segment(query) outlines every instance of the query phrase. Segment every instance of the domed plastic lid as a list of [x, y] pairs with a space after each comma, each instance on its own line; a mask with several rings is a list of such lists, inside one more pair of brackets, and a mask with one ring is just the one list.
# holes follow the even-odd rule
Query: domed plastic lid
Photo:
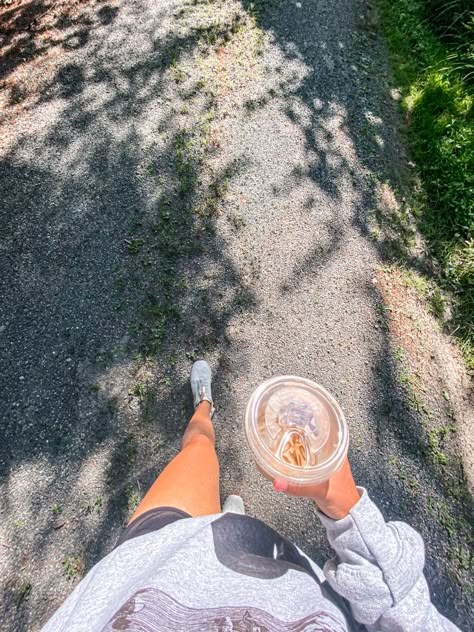
[[259, 467], [268, 478], [282, 477], [293, 483], [304, 485], [314, 484], [327, 480], [341, 467], [347, 453], [348, 445], [348, 429], [343, 413], [336, 401], [323, 387], [309, 380], [294, 376], [277, 376], [260, 385], [253, 394], [247, 407], [245, 424], [247, 438]]

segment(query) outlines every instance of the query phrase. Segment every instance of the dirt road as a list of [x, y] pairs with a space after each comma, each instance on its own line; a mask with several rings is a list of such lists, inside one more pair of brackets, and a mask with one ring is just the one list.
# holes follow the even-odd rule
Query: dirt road
[[[86, 571], [113, 547], [120, 529], [157, 472], [176, 452], [191, 406], [187, 374], [194, 358], [205, 356], [215, 369], [216, 431], [222, 470], [222, 494], [241, 493], [250, 513], [268, 522], [322, 562], [330, 554], [310, 503], [275, 495], [255, 470], [242, 433], [243, 412], [250, 393], [263, 379], [278, 373], [308, 376], [331, 390], [346, 412], [351, 432], [351, 459], [357, 480], [368, 489], [388, 518], [405, 520], [421, 531], [427, 545], [427, 573], [438, 608], [467, 630], [472, 606], [468, 513], [462, 459], [469, 460], [456, 426], [468, 404], [463, 394], [464, 374], [429, 314], [418, 327], [423, 309], [407, 280], [411, 272], [394, 277], [379, 224], [392, 228], [407, 161], [399, 138], [396, 99], [374, 14], [359, 0], [243, 3], [135, 0], [85, 5], [81, 20], [64, 25], [69, 45], [55, 59], [54, 73], [28, 108], [4, 133], [0, 158], [1, 244], [0, 366], [2, 381], [0, 575], [3, 584], [2, 619], [10, 630], [38, 630]], [[423, 339], [434, 344], [426, 358], [431, 372], [420, 387], [414, 362], [424, 358]], [[408, 308], [406, 295], [420, 313], [409, 318], [414, 334], [399, 325]]]

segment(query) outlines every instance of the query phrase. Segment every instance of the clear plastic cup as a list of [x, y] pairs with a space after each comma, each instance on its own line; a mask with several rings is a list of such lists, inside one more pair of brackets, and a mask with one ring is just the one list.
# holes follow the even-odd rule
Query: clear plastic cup
[[253, 393], [248, 404], [245, 417], [245, 429], [248, 442], [258, 467], [264, 476], [270, 479], [283, 478], [290, 483], [303, 486], [321, 483], [329, 479], [342, 465], [347, 454], [349, 442], [349, 432], [343, 412], [334, 398], [321, 386], [307, 379], [294, 376], [276, 376], [262, 383]]

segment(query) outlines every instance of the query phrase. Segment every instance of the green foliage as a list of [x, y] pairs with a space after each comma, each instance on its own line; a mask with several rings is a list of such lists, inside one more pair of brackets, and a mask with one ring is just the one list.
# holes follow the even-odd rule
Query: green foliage
[[426, 19], [437, 33], [440, 37], [450, 36], [463, 31], [463, 25], [473, 12], [472, 0], [424, 0], [423, 5], [425, 19]]
[[449, 50], [448, 59], [449, 63], [444, 70], [457, 72], [466, 83], [474, 84], [474, 6], [471, 0], [424, 0], [424, 12], [425, 18], [435, 34], [445, 43]]
[[74, 580], [78, 575], [82, 574], [84, 567], [84, 562], [78, 557], [70, 557], [63, 560], [64, 573], [67, 580]]
[[133, 256], [137, 256], [141, 250], [145, 242], [144, 239], [139, 239], [138, 238], [131, 240], [128, 244], [128, 250], [129, 254]]
[[173, 78], [176, 83], [180, 83], [184, 81], [186, 77], [186, 76], [184, 72], [177, 62], [176, 58], [173, 58], [170, 65], [170, 72]]
[[133, 514], [140, 502], [140, 496], [132, 489], [128, 489], [127, 492], [127, 507], [130, 514]]
[[455, 426], [441, 426], [443, 427], [429, 429], [426, 433], [427, 439], [427, 452], [434, 462], [440, 465], [446, 465], [448, 462], [448, 456], [443, 452], [442, 445], [443, 441], [449, 433], [455, 432]]
[[103, 502], [102, 496], [98, 495], [94, 501], [88, 499], [83, 505], [83, 511], [87, 516], [95, 512], [100, 515], [102, 510]]
[[132, 385], [128, 391], [128, 395], [131, 397], [135, 397], [139, 399], [139, 400], [143, 400], [146, 397], [147, 393], [147, 389], [146, 385], [142, 383], [137, 381]]
[[[454, 296], [453, 327], [464, 351], [469, 365], [474, 368], [474, 120], [472, 85], [465, 66], [462, 73], [456, 55], [465, 42], [473, 47], [474, 23], [471, 12], [465, 0], [379, 0], [385, 32], [391, 53], [395, 75], [403, 96], [402, 104], [406, 114], [410, 147], [421, 178], [423, 191], [418, 202], [419, 210], [417, 217], [419, 228], [425, 237], [443, 285]], [[439, 312], [443, 309], [438, 299], [432, 309]], [[467, 19], [470, 25], [464, 26]]]

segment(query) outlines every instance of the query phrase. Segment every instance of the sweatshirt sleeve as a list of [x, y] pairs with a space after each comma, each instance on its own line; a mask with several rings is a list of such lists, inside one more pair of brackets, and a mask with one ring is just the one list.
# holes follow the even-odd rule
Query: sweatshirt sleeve
[[338, 555], [324, 565], [325, 577], [334, 590], [350, 603], [353, 616], [371, 632], [459, 632], [458, 628], [439, 613], [431, 602], [428, 586], [423, 574], [424, 560], [424, 546], [422, 538], [414, 529], [402, 522], [392, 522], [386, 523], [380, 511], [370, 499], [366, 489], [359, 488], [361, 499], [345, 518], [334, 521], [318, 511], [318, 515], [327, 532], [329, 543]]

